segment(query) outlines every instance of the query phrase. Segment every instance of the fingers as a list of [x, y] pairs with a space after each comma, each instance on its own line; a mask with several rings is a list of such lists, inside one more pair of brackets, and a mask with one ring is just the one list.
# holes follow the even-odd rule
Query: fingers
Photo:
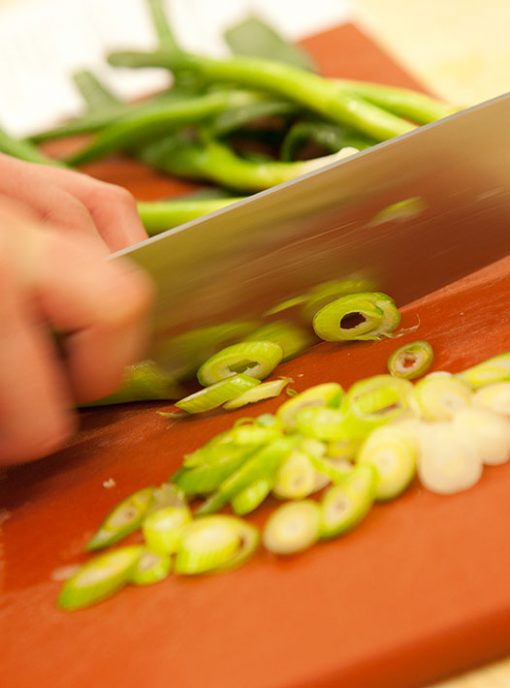
[[125, 189], [99, 181], [74, 171], [31, 164], [0, 156], [0, 192], [24, 202], [33, 209], [41, 220], [49, 222], [53, 225], [99, 236], [108, 248], [114, 251], [146, 239], [147, 235], [140, 220], [134, 199]]
[[[14, 463], [42, 457], [62, 447], [74, 430], [75, 420], [73, 409], [75, 403], [97, 399], [115, 390], [121, 381], [125, 366], [140, 360], [147, 333], [147, 316], [153, 293], [151, 282], [143, 273], [126, 261], [106, 259], [104, 249], [89, 234], [65, 233], [49, 228], [42, 229], [30, 214], [11, 204], [3, 203], [0, 199], [0, 463]], [[66, 358], [59, 357], [51, 331], [62, 333]]]
[[125, 367], [142, 357], [148, 333], [148, 314], [153, 295], [152, 282], [135, 266], [120, 260], [104, 260], [93, 244], [81, 238], [79, 242], [73, 237], [49, 233], [47, 248], [38, 280], [38, 296], [42, 311], [58, 332], [71, 333], [65, 339], [68, 373], [74, 396], [79, 402], [91, 401], [111, 393], [119, 386]]
[[110, 250], [115, 251], [147, 239], [147, 234], [139, 217], [135, 201], [130, 193], [123, 188], [95, 180], [85, 175], [56, 169], [51, 171], [53, 178], [61, 183], [62, 187], [71, 193], [84, 204], [94, 221], [98, 231]]
[[74, 422], [68, 385], [56, 360], [54, 352], [32, 309], [22, 296], [14, 269], [7, 252], [0, 241], [0, 461], [0, 465], [32, 460], [47, 455], [61, 447], [73, 432]]

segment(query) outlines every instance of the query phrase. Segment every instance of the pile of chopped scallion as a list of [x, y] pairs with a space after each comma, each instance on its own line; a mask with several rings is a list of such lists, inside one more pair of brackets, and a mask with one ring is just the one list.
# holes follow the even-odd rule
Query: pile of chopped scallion
[[[317, 543], [347, 534], [368, 515], [373, 504], [398, 498], [416, 478], [426, 488], [443, 496], [468, 489], [480, 479], [484, 465], [501, 465], [510, 459], [510, 352], [501, 354], [460, 373], [433, 372], [413, 384], [405, 375], [416, 361], [416, 343], [401, 348], [404, 377], [386, 374], [362, 379], [345, 391], [337, 381], [314, 386], [282, 403], [275, 413], [241, 420], [184, 458], [182, 465], [161, 487], [145, 487], [125, 499], [108, 515], [86, 547], [91, 552], [107, 549], [78, 569], [62, 586], [58, 604], [64, 609], [75, 610], [99, 602], [129, 584], [147, 586], [171, 575], [194, 575], [228, 570], [244, 564], [262, 546], [276, 555], [291, 555]], [[262, 530], [241, 518], [255, 511], [270, 495], [285, 502], [268, 517]], [[144, 543], [108, 549], [136, 530], [142, 531]], [[203, 370], [204, 380], [219, 384], [207, 376], [223, 366], [217, 360]]]

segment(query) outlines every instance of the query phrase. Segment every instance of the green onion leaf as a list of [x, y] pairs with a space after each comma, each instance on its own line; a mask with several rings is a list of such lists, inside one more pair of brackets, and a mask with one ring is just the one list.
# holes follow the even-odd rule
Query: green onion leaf
[[280, 378], [280, 379], [264, 382], [234, 399], [226, 403], [223, 407], [227, 410], [234, 410], [249, 404], [279, 396], [288, 383], [288, 380], [284, 378]]
[[434, 353], [431, 345], [427, 341], [419, 340], [402, 346], [392, 353], [388, 360], [388, 369], [391, 375], [411, 380], [419, 377], [423, 375], [428, 371], [432, 364], [434, 359]]
[[296, 449], [281, 464], [276, 474], [273, 487], [273, 494], [280, 499], [302, 499], [308, 496], [314, 492], [316, 481], [316, 474], [315, 469], [310, 457], [302, 451]]
[[313, 318], [313, 327], [316, 333], [321, 339], [332, 342], [356, 340], [366, 341], [379, 339], [390, 334], [397, 328], [400, 322], [400, 314], [393, 300], [388, 296], [379, 292], [364, 292], [343, 296], [328, 304], [317, 311]]
[[197, 373], [198, 381], [204, 386], [212, 385], [225, 379], [240, 373], [259, 379], [267, 377], [281, 361], [283, 354], [282, 349], [279, 345], [269, 341], [252, 341], [235, 344], [224, 349], [213, 356], [201, 365]]
[[501, 382], [510, 382], [510, 351], [491, 358], [460, 373], [458, 377], [466, 383], [473, 389], [477, 389], [486, 385]]
[[357, 465], [368, 465], [373, 467], [377, 476], [375, 498], [379, 500], [393, 499], [402, 493], [409, 485], [415, 474], [419, 448], [418, 438], [410, 430], [409, 425], [404, 423], [401, 428], [398, 423], [378, 428], [372, 432], [362, 446], [356, 460]]
[[321, 531], [321, 538], [332, 538], [345, 533], [355, 527], [368, 513], [374, 501], [377, 480], [375, 472], [372, 467], [364, 465], [358, 465], [351, 472], [347, 474], [341, 482], [327, 490], [322, 500]]
[[232, 376], [186, 397], [178, 401], [175, 405], [188, 413], [192, 414], [205, 412], [216, 408], [231, 400], [259, 384], [258, 380], [251, 376], [243, 374], [238, 374]]
[[281, 347], [283, 354], [282, 361], [288, 360], [296, 356], [306, 350], [314, 341], [314, 339], [309, 331], [284, 320], [279, 320], [262, 326], [245, 338], [245, 341], [270, 341], [277, 344]]
[[[186, 526], [182, 535], [181, 544], [175, 561], [175, 570], [177, 574], [192, 575], [220, 570], [242, 563], [255, 549], [258, 539], [253, 535], [257, 532], [254, 527], [234, 517], [222, 515], [215, 515], [200, 519]], [[246, 542], [249, 546], [247, 553]]]
[[58, 601], [60, 607], [67, 610], [74, 610], [86, 607], [96, 603], [112, 595], [126, 585], [130, 580], [133, 571], [144, 550], [142, 546], [127, 546], [99, 555], [80, 567], [78, 571], [65, 582], [61, 590]]
[[303, 500], [283, 505], [275, 510], [267, 521], [263, 531], [263, 545], [270, 551], [277, 554], [292, 554], [306, 549], [313, 545], [318, 539], [321, 519], [321, 510], [318, 504], [311, 500]]
[[248, 486], [261, 478], [266, 478], [272, 480], [281, 462], [288, 456], [295, 446], [295, 440], [291, 438], [282, 438], [274, 441], [259, 450], [221, 484], [218, 489], [197, 511], [196, 515], [204, 515], [214, 513], [220, 509]]
[[110, 512], [94, 535], [88, 542], [86, 546], [86, 551], [94, 551], [111, 545], [117, 542], [136, 530], [141, 524], [145, 516], [154, 502], [155, 487], [150, 487], [141, 489], [129, 496], [121, 502]]
[[272, 489], [273, 481], [268, 478], [260, 478], [240, 492], [231, 500], [231, 503], [234, 513], [240, 516], [250, 513], [256, 509], [265, 499]]
[[343, 388], [337, 383], [325, 383], [310, 388], [285, 402], [280, 406], [277, 412], [277, 417], [281, 422], [285, 430], [290, 432], [296, 430], [296, 420], [298, 412], [307, 407], [338, 407], [343, 397]]
[[161, 581], [167, 578], [171, 570], [172, 561], [169, 555], [164, 553], [147, 550], [141, 556], [138, 560], [131, 574], [129, 582], [135, 585], [150, 585]]
[[469, 387], [462, 379], [447, 375], [436, 375], [432, 374], [419, 381], [414, 388], [413, 403], [413, 409], [426, 421], [438, 421], [451, 419], [456, 411], [470, 405], [472, 393]]
[[510, 382], [502, 382], [485, 386], [475, 392], [472, 399], [473, 405], [488, 409], [505, 416], [510, 417]]
[[189, 508], [185, 507], [174, 507], [170, 506], [154, 512], [147, 516], [142, 525], [142, 530], [147, 547], [153, 552], [163, 554], [170, 554], [176, 552], [179, 547], [182, 530], [185, 525], [190, 522], [192, 517]]

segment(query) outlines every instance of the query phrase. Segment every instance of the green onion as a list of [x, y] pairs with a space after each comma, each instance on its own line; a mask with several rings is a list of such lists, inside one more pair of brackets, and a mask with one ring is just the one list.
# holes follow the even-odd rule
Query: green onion
[[192, 414], [205, 412], [216, 408], [231, 400], [260, 383], [254, 377], [243, 374], [238, 374], [221, 381], [184, 398], [178, 401], [175, 405], [188, 413]]
[[472, 399], [473, 405], [482, 407], [503, 415], [510, 417], [510, 382], [503, 382], [489, 385], [479, 389], [474, 394]]
[[142, 530], [147, 547], [154, 552], [164, 554], [170, 554], [176, 552], [179, 546], [181, 533], [184, 526], [191, 521], [191, 513], [188, 507], [174, 507], [170, 506], [149, 514], [145, 519], [142, 525]]
[[317, 311], [313, 318], [313, 327], [317, 335], [323, 340], [335, 342], [341, 341], [360, 340], [365, 341], [376, 340], [388, 335], [396, 329], [400, 322], [400, 315], [393, 300], [387, 295], [377, 292], [364, 292], [343, 296], [328, 304]]
[[89, 606], [112, 595], [126, 585], [130, 580], [132, 573], [144, 551], [142, 546], [127, 546], [99, 555], [80, 567], [78, 571], [64, 583], [59, 596], [58, 603], [61, 608], [68, 610], [75, 610]]
[[[179, 550], [175, 562], [175, 570], [177, 574], [192, 575], [209, 572], [226, 568], [233, 564], [239, 564], [253, 552], [256, 545], [257, 538], [253, 537], [255, 529], [237, 518], [223, 515], [214, 515], [191, 523], [184, 529]], [[245, 546], [246, 541], [250, 545], [248, 553]], [[243, 557], [240, 562], [240, 553]]]
[[391, 375], [411, 380], [419, 377], [423, 375], [428, 371], [432, 364], [434, 359], [434, 353], [431, 345], [427, 341], [420, 340], [411, 343], [405, 344], [392, 353], [388, 360], [388, 369]]
[[302, 310], [302, 314], [306, 321], [311, 322], [316, 313], [325, 306], [341, 297], [354, 294], [370, 292], [374, 288], [374, 283], [370, 280], [361, 277], [357, 278], [353, 277], [349, 279], [327, 281], [319, 284], [310, 291], [304, 298], [304, 304]]
[[460, 410], [455, 415], [453, 421], [454, 428], [471, 444], [477, 449], [481, 461], [487, 465], [499, 465], [507, 462], [510, 458], [510, 421], [498, 414], [486, 409], [469, 407]]
[[510, 351], [491, 358], [462, 372], [457, 376], [473, 389], [477, 389], [486, 385], [502, 382], [510, 382]]
[[222, 407], [227, 410], [234, 410], [249, 404], [279, 396], [283, 390], [289, 383], [288, 379], [281, 378], [279, 379], [265, 382], [249, 390], [243, 394], [228, 402]]
[[275, 476], [273, 488], [273, 494], [280, 499], [301, 499], [308, 496], [313, 493], [316, 482], [316, 472], [309, 455], [297, 449], [291, 453], [289, 457], [282, 462]]
[[347, 461], [353, 461], [360, 446], [362, 440], [359, 438], [348, 438], [330, 442], [327, 445], [327, 456], [332, 459]]
[[240, 342], [228, 347], [219, 352], [202, 364], [197, 373], [198, 381], [204, 386], [212, 385], [236, 374], [242, 373], [258, 379], [262, 379], [268, 376], [281, 361], [283, 354], [281, 347], [273, 342], [267, 341]]
[[42, 152], [32, 143], [12, 137], [4, 130], [0, 126], [0, 153], [4, 153], [18, 159], [34, 163], [53, 166], [63, 166], [63, 163], [49, 157]]
[[178, 476], [173, 478], [176, 485], [188, 495], [208, 494], [219, 488], [222, 483], [242, 466], [256, 450], [258, 446], [234, 446], [227, 445], [216, 447], [214, 451], [209, 453], [208, 459], [200, 464], [190, 468], [186, 468], [183, 472], [179, 472]]
[[117, 391], [107, 396], [84, 405], [81, 407], [94, 407], [98, 406], [120, 404], [143, 401], [166, 400], [176, 400], [182, 395], [182, 390], [174, 378], [158, 365], [151, 361], [143, 361], [126, 368], [121, 386]]
[[296, 442], [291, 438], [282, 438], [274, 441], [259, 450], [221, 484], [218, 489], [197, 511], [197, 515], [213, 514], [234, 498], [237, 494], [256, 481], [262, 478], [266, 478], [272, 480], [280, 464], [292, 452]]
[[292, 554], [306, 549], [313, 545], [318, 539], [321, 519], [321, 510], [318, 504], [311, 500], [303, 500], [283, 505], [275, 510], [267, 521], [263, 531], [263, 545], [270, 551], [277, 554]]
[[476, 448], [449, 422], [437, 422], [433, 423], [421, 423], [420, 430], [420, 455], [418, 465], [418, 474], [421, 482], [428, 490], [440, 494], [451, 494], [468, 489], [476, 484], [481, 477], [483, 466]]
[[220, 572], [234, 569], [239, 567], [245, 563], [256, 551], [260, 542], [260, 534], [258, 529], [253, 525], [239, 519], [237, 522], [238, 531], [240, 542], [237, 552], [227, 561], [217, 567], [216, 571]]
[[288, 360], [298, 355], [308, 348], [314, 341], [312, 335], [306, 330], [284, 320], [279, 320], [262, 326], [245, 338], [246, 341], [260, 340], [261, 341], [270, 341], [279, 345], [283, 352], [282, 362]]
[[88, 542], [86, 546], [86, 551], [92, 551], [109, 546], [117, 542], [136, 530], [141, 524], [145, 516], [154, 502], [154, 494], [155, 488], [151, 487], [147, 487], [137, 491], [122, 501], [110, 512], [94, 535]]
[[327, 490], [322, 500], [321, 529], [321, 538], [333, 538], [350, 530], [358, 524], [368, 513], [374, 501], [377, 480], [375, 472], [370, 466], [358, 465], [351, 472], [347, 474], [341, 482]]
[[413, 403], [414, 410], [426, 421], [438, 421], [451, 419], [456, 411], [467, 406], [471, 403], [471, 392], [467, 384], [460, 379], [449, 375], [445, 376], [429, 375], [418, 382], [414, 388]]
[[308, 406], [299, 410], [295, 420], [297, 431], [304, 436], [327, 442], [341, 439], [345, 436], [344, 415], [340, 409], [324, 407], [326, 408]]
[[242, 199], [228, 196], [228, 198], [185, 199], [174, 199], [166, 201], [140, 202], [137, 205], [139, 215], [149, 236], [153, 236], [170, 228], [175, 227], [221, 209]]
[[294, 67], [273, 61], [249, 57], [236, 57], [221, 61], [209, 58], [187, 54], [172, 55], [161, 51], [152, 53], [138, 53], [131, 51], [114, 53], [109, 56], [109, 64], [134, 68], [153, 67], [165, 67], [175, 72], [188, 71], [210, 82], [231, 83], [270, 92], [284, 97], [301, 104], [331, 121], [348, 126], [378, 141], [385, 140], [413, 130], [415, 125], [380, 108], [371, 104], [334, 82]]
[[413, 392], [413, 385], [409, 381], [387, 375], [379, 375], [361, 380], [352, 385], [345, 397], [341, 409], [344, 415], [343, 427], [344, 431], [344, 439], [353, 441], [362, 439], [375, 428], [401, 416], [409, 409]]
[[311, 456], [311, 461], [318, 475], [322, 476], [328, 480], [317, 480], [315, 487], [314, 492], [323, 487], [330, 482], [334, 484], [337, 484], [343, 480], [347, 473], [350, 473], [353, 469], [352, 464], [342, 459], [330, 459], [325, 457]]
[[401, 428], [398, 423], [378, 428], [372, 432], [362, 446], [356, 460], [358, 465], [368, 465], [373, 467], [377, 476], [375, 498], [379, 500], [393, 499], [402, 493], [409, 485], [415, 474], [418, 455], [418, 440], [405, 425]]
[[324, 383], [310, 388], [285, 402], [280, 406], [277, 412], [277, 417], [281, 422], [284, 429], [290, 432], [296, 430], [296, 420], [298, 412], [307, 407], [337, 407], [341, 402], [343, 395], [343, 388], [337, 383]]
[[150, 585], [161, 581], [167, 578], [171, 570], [172, 561], [170, 555], [147, 550], [141, 556], [138, 560], [131, 574], [129, 582], [136, 585]]
[[267, 478], [260, 478], [247, 487], [236, 495], [231, 501], [232, 508], [235, 514], [241, 516], [252, 512], [264, 501], [272, 489], [273, 481]]

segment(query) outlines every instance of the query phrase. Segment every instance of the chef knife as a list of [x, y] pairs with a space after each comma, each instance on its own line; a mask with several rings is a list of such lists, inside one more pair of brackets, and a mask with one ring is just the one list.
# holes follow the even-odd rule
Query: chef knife
[[510, 93], [428, 125], [236, 203], [214, 213], [165, 232], [113, 255], [128, 257], [150, 273], [157, 287], [150, 356], [180, 375], [188, 372], [217, 348], [240, 337], [256, 325], [275, 317], [300, 318], [309, 295], [321, 285], [352, 284], [353, 289], [373, 288], [390, 294], [401, 306], [510, 253]]

